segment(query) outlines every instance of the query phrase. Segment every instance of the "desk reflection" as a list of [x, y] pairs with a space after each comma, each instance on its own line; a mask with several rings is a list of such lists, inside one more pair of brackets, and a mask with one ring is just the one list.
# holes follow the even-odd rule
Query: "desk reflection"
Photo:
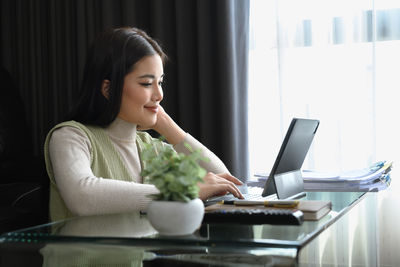
[[[337, 241], [345, 239], [344, 233], [348, 232], [349, 236], [358, 235], [361, 228], [372, 232], [377, 224], [371, 223], [371, 227], [364, 228], [357, 224], [351, 211], [355, 212], [357, 218], [365, 218], [365, 212], [376, 217], [376, 210], [372, 209], [374, 201], [366, 203], [364, 192], [319, 192], [307, 194], [307, 199], [332, 200], [332, 212], [317, 221], [307, 221], [300, 226], [272, 225], [204, 224], [194, 234], [186, 236], [162, 236], [152, 227], [146, 217], [139, 213], [117, 214], [97, 216], [78, 217], [63, 221], [42, 225], [5, 234], [0, 237], [0, 262], [16, 262], [30, 255], [32, 260], [25, 260], [26, 264], [13, 266], [160, 266], [168, 266], [192, 266], [203, 266], [240, 265], [261, 266], [278, 264], [287, 266], [305, 263], [313, 263], [315, 259], [326, 259], [325, 252], [332, 249], [320, 249], [325, 236], [341, 236]], [[345, 254], [349, 247], [354, 252], [366, 246], [356, 246], [357, 242], [351, 242], [345, 247], [342, 242], [337, 242], [343, 249], [336, 254]], [[375, 222], [370, 217], [366, 222]], [[337, 233], [331, 233], [333, 229], [338, 229]], [[367, 244], [374, 244], [377, 242], [367, 242]]]
[[132, 267], [141, 266], [144, 259], [153, 257], [152, 253], [147, 253], [142, 249], [135, 247], [119, 246], [95, 244], [75, 243], [67, 244], [69, 243], [52, 243], [44, 246], [40, 251], [43, 257], [43, 267], [50, 267], [57, 266], [59, 267], [74, 266], [127, 266]]
[[144, 237], [154, 235], [158, 233], [151, 225], [147, 219], [147, 217], [138, 213], [133, 213], [115, 214], [96, 216], [89, 216], [77, 217], [54, 225], [51, 230], [52, 235], [70, 236], [89, 237]]
[[[43, 267], [60, 266], [58, 267], [69, 266], [127, 266], [131, 267], [142, 266], [143, 260], [154, 258], [154, 253], [146, 252], [143, 248], [132, 246], [96, 244], [85, 243], [81, 241], [77, 243], [48, 243], [39, 251], [43, 257]], [[158, 232], [152, 227], [146, 218], [138, 213], [130, 213], [126, 214], [78, 217], [55, 225], [51, 228], [51, 234], [60, 236], [93, 237], [103, 238], [108, 237], [142, 237], [154, 235]]]
[[[151, 226], [146, 217], [137, 213], [80, 217], [50, 225], [48, 231], [50, 236], [68, 237], [68, 242], [49, 242], [39, 251], [43, 258], [43, 267], [58, 266], [128, 266], [132, 267], [143, 266], [190, 266], [239, 266], [266, 266], [278, 264], [288, 266], [295, 265], [294, 257], [281, 256], [283, 257], [272, 256], [270, 250], [264, 248], [259, 250], [239, 250], [234, 247], [225, 248], [196, 246], [186, 247], [164, 247], [129, 244], [125, 243], [130, 238], [138, 238], [159, 237], [157, 231]], [[202, 238], [218, 240], [254, 239], [253, 227], [249, 225], [212, 225], [214, 226], [204, 225], [193, 235], [178, 237], [173, 238], [190, 239]], [[295, 255], [296, 252], [291, 250], [291, 254]], [[125, 242], [120, 242], [121, 237]], [[83, 237], [88, 237], [87, 241]]]

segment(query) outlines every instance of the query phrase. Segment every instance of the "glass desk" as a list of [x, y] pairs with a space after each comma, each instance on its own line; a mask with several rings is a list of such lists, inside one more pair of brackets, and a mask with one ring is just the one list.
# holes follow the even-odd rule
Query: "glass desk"
[[20, 260], [19, 255], [31, 256], [30, 266], [98, 266], [156, 266], [162, 262], [164, 267], [169, 263], [173, 266], [220, 266], [221, 264], [239, 266], [245, 265], [258, 266], [274, 265], [295, 266], [299, 264], [299, 253], [301, 249], [336, 222], [370, 193], [356, 192], [308, 192], [304, 199], [313, 200], [330, 200], [332, 204], [332, 211], [318, 221], [305, 221], [301, 226], [278, 225], [203, 224], [194, 234], [180, 237], [161, 236], [152, 228], [145, 215], [134, 213], [79, 217], [20, 230], [0, 235], [0, 262], [14, 262]]

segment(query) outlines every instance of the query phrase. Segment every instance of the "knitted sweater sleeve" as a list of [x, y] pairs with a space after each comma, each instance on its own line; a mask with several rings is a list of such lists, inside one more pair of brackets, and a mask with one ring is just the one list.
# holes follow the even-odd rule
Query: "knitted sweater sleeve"
[[[79, 129], [72, 127], [63, 127], [54, 131], [49, 142], [49, 152], [54, 174], [55, 181], [60, 194], [69, 210], [74, 214], [79, 216], [86, 215], [118, 213], [142, 210], [146, 210], [147, 206], [151, 200], [147, 195], [158, 193], [158, 191], [154, 185], [110, 179], [105, 179], [108, 177], [96, 177], [93, 173], [90, 167], [90, 142], [86, 135]], [[220, 159], [192, 136], [187, 134], [184, 140], [173, 147], [176, 151], [184, 153], [190, 153], [184, 145], [186, 142], [194, 149], [200, 149], [205, 157], [209, 158], [210, 162], [202, 162], [200, 163], [207, 171], [217, 173], [230, 173]]]
[[185, 147], [185, 143], [189, 144], [192, 149], [195, 150], [199, 149], [202, 151], [202, 155], [210, 160], [207, 162], [202, 161], [198, 163], [206, 170], [206, 171], [211, 172], [218, 174], [223, 173], [229, 173], [229, 171], [221, 160], [212, 152], [210, 150], [189, 134], [186, 134], [186, 136], [184, 140], [178, 144], [174, 146], [174, 149], [178, 152], [188, 154], [189, 150]]
[[151, 199], [147, 196], [158, 192], [154, 185], [108, 179], [101, 177], [96, 177], [93, 173], [90, 167], [90, 142], [83, 132], [78, 129], [71, 127], [63, 127], [53, 132], [49, 145], [49, 151], [55, 179], [59, 192], [68, 208], [73, 214], [80, 215], [87, 215], [117, 213], [145, 210]]

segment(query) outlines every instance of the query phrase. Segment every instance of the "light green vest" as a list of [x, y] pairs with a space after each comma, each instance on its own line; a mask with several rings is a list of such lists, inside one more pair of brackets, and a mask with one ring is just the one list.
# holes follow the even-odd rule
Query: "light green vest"
[[[95, 176], [118, 180], [129, 181], [133, 181], [133, 180], [119, 153], [111, 142], [104, 128], [95, 126], [84, 125], [75, 121], [69, 121], [58, 124], [50, 130], [46, 138], [44, 148], [44, 152], [46, 167], [50, 180], [50, 197], [49, 202], [50, 220], [54, 221], [76, 216], [66, 207], [65, 203], [61, 197], [59, 191], [55, 182], [54, 175], [49, 153], [49, 141], [54, 130], [64, 126], [69, 126], [77, 128], [83, 131], [88, 138], [91, 144], [90, 156], [91, 162], [91, 168]], [[148, 133], [138, 131], [136, 141], [140, 159], [143, 148], [143, 143], [153, 143], [153, 139]], [[144, 163], [141, 159], [141, 168], [144, 169]]]

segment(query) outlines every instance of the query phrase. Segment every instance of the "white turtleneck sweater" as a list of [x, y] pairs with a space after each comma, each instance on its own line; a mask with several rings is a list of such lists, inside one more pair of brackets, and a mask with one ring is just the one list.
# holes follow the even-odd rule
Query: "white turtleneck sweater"
[[[141, 169], [139, 157], [136, 142], [136, 125], [127, 122], [117, 118], [106, 130], [109, 137], [116, 149], [120, 154], [129, 171], [130, 171], [136, 182], [131, 182], [109, 179], [104, 179], [105, 177], [96, 177], [93, 173], [90, 167], [90, 154], [91, 144], [85, 133], [78, 129], [73, 127], [63, 127], [54, 131], [49, 142], [49, 151], [55, 179], [59, 191], [69, 210], [76, 215], [89, 215], [115, 213], [145, 210], [148, 204], [151, 200], [147, 195], [159, 192], [154, 185], [146, 184], [142, 184]], [[211, 160], [206, 163], [200, 163], [207, 171], [217, 173], [224, 173], [229, 172], [221, 160], [193, 137], [187, 134], [184, 140], [173, 148], [178, 152], [189, 153], [183, 143], [187, 143], [194, 149], [201, 149], [204, 156]]]

